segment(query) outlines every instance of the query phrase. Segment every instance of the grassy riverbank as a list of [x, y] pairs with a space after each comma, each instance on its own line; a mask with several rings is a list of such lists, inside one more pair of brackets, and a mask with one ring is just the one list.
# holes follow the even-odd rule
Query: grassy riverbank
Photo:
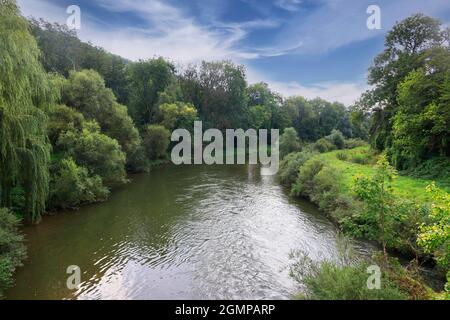
[[[433, 259], [438, 263], [438, 268], [443, 275], [447, 272], [448, 248], [448, 241], [445, 236], [448, 211], [449, 190], [447, 181], [416, 178], [398, 174], [388, 163], [385, 156], [374, 151], [368, 146], [360, 146], [355, 148], [319, 153], [315, 145], [309, 145], [301, 152], [290, 154], [282, 161], [279, 174], [281, 183], [290, 184], [292, 194], [307, 198], [319, 206], [321, 210], [334, 220], [347, 235], [357, 238], [374, 240], [391, 252], [397, 252], [413, 259], [413, 266]], [[395, 267], [396, 272], [392, 273], [401, 287], [408, 291], [408, 296], [419, 299], [437, 297], [422, 283], [418, 273], [413, 274]], [[434, 234], [443, 233], [443, 238], [430, 239], [428, 230], [434, 230]], [[433, 249], [425, 244], [432, 241], [435, 245]], [[384, 271], [391, 268], [389, 263], [384, 267]], [[334, 272], [340, 272], [338, 267]], [[435, 218], [441, 216], [440, 220]]]
[[[348, 150], [339, 150], [317, 155], [316, 157], [326, 162], [329, 167], [341, 173], [341, 179], [337, 181], [343, 193], [354, 195], [352, 190], [356, 176], [362, 175], [373, 176], [376, 170], [374, 165], [380, 157], [371, 150], [369, 146], [364, 146]], [[425, 191], [426, 187], [431, 184], [434, 180], [415, 178], [403, 175], [399, 175], [392, 182], [393, 192], [396, 196], [423, 204], [432, 202], [432, 198], [430, 194]], [[450, 188], [447, 181], [436, 181], [439, 190], [446, 192], [450, 192]]]

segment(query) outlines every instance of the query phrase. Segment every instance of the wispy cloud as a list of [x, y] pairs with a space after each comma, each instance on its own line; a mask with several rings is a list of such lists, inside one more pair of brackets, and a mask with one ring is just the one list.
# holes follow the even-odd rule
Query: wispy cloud
[[276, 0], [275, 3], [277, 6], [285, 10], [290, 11], [298, 11], [300, 8], [301, 3], [302, 5], [302, 0]]

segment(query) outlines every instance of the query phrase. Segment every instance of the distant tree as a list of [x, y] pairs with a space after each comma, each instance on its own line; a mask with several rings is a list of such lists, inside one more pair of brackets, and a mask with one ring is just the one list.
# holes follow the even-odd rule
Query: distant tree
[[182, 76], [180, 81], [182, 90], [187, 102], [194, 104], [197, 108], [201, 119], [204, 123], [204, 127], [212, 127], [220, 129], [247, 127], [248, 118], [247, 85], [243, 66], [236, 65], [229, 61], [221, 61], [217, 62], [203, 62], [199, 67], [195, 66], [191, 66]]
[[38, 20], [32, 18], [31, 23], [31, 32], [35, 37], [42, 52], [41, 61], [46, 71], [51, 72], [56, 72], [67, 77], [71, 71], [79, 71], [85, 69], [92, 69], [98, 72], [105, 80], [107, 87], [112, 89], [119, 102], [124, 104], [127, 100], [128, 91], [128, 83], [126, 71], [127, 61], [120, 57], [109, 53], [104, 50], [89, 43], [85, 43], [78, 39], [76, 32], [70, 29], [64, 24], [50, 23], [42, 19]]
[[186, 129], [192, 132], [194, 125], [194, 123], [197, 119], [197, 111], [193, 105], [179, 102], [177, 103], [167, 104], [163, 104], [159, 107], [161, 116], [161, 124], [169, 130], [180, 129]]
[[279, 143], [280, 151], [280, 156], [282, 159], [289, 154], [295, 152], [297, 152], [301, 151], [302, 145], [301, 147], [301, 142], [299, 138], [297, 133], [294, 128], [286, 128], [280, 138], [280, 145]]
[[170, 133], [164, 126], [158, 125], [148, 125], [143, 134], [143, 147], [148, 159], [153, 160], [162, 160], [167, 158], [167, 153], [170, 141]]
[[142, 127], [148, 124], [152, 124], [157, 122], [158, 110], [158, 102], [160, 93], [163, 93], [173, 82], [175, 69], [173, 65], [161, 58], [144, 61], [140, 61], [129, 65], [127, 70], [130, 81], [128, 89], [129, 89], [128, 105], [130, 109], [130, 113], [137, 125]]

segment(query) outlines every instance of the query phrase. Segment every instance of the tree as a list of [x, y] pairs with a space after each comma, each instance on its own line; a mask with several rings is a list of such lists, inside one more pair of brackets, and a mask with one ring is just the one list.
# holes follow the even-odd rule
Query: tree
[[128, 105], [130, 109], [130, 113], [137, 125], [142, 127], [148, 124], [152, 124], [157, 122], [158, 110], [158, 104], [159, 94], [165, 91], [173, 82], [175, 69], [173, 65], [161, 58], [144, 61], [140, 61], [129, 65], [127, 70], [130, 81], [129, 86], [129, 94]]
[[176, 103], [167, 103], [160, 105], [159, 109], [161, 116], [161, 124], [169, 130], [180, 129], [186, 129], [192, 132], [194, 125], [194, 123], [197, 119], [197, 111], [192, 104], [187, 104], [180, 102]]
[[87, 168], [91, 174], [100, 176], [106, 186], [111, 187], [122, 184], [127, 182], [125, 168], [125, 161], [126, 157], [117, 141], [101, 133], [98, 125], [94, 122], [87, 122], [81, 133], [73, 131], [68, 131], [59, 136], [57, 147], [64, 151], [65, 155], [74, 159], [77, 165]]
[[394, 168], [390, 166], [386, 156], [384, 154], [377, 163], [375, 175], [372, 177], [366, 177], [362, 176], [357, 178], [354, 189], [359, 198], [365, 202], [366, 206], [366, 212], [361, 213], [367, 217], [363, 218], [368, 222], [373, 221], [377, 226], [378, 232], [368, 236], [375, 237], [382, 245], [384, 254], [386, 255], [387, 242], [389, 241], [388, 237], [394, 236], [394, 232], [391, 232], [393, 214], [392, 209], [393, 196], [392, 189], [390, 182], [396, 177], [396, 172]]
[[167, 158], [167, 150], [169, 146], [171, 134], [166, 128], [160, 125], [149, 125], [145, 130], [143, 134], [143, 147], [146, 154], [149, 160], [162, 160]]
[[107, 88], [111, 88], [120, 103], [126, 103], [128, 94], [127, 89], [128, 83], [126, 71], [127, 61], [121, 57], [108, 53], [103, 48], [96, 47], [89, 43], [85, 43], [79, 40], [75, 31], [69, 29], [66, 24], [50, 23], [42, 19], [39, 20], [31, 19], [31, 31], [37, 40], [39, 47], [42, 52], [41, 61], [46, 71], [54, 73], [55, 72], [67, 77], [70, 72], [86, 69], [92, 69], [98, 72], [105, 80]]
[[2, 0], [0, 4], [0, 156], [0, 206], [11, 207], [11, 192], [14, 187], [20, 185], [25, 191], [25, 217], [32, 222], [37, 222], [45, 208], [45, 204], [48, 194], [48, 167], [50, 146], [47, 139], [46, 128], [47, 119], [43, 110], [48, 109], [55, 99], [55, 93], [51, 87], [49, 79], [39, 63], [39, 50], [36, 42], [28, 30], [28, 23], [20, 15], [15, 0]]
[[373, 64], [369, 70], [369, 85], [373, 85], [375, 88], [367, 92], [358, 103], [359, 107], [365, 109], [371, 109], [374, 113], [371, 130], [372, 142], [373, 146], [381, 150], [390, 147], [392, 142], [391, 136], [392, 126], [392, 120], [398, 110], [397, 97], [398, 91], [398, 86], [412, 71], [423, 67], [427, 59], [425, 53], [434, 48], [442, 46], [448, 48], [448, 43], [445, 42], [446, 38], [446, 31], [441, 29], [440, 22], [424, 15], [420, 14], [416, 14], [396, 24], [392, 30], [388, 33], [385, 43], [385, 50], [376, 57]]
[[299, 138], [297, 133], [294, 128], [285, 128], [284, 132], [280, 138], [280, 156], [282, 159], [289, 154], [295, 152], [301, 151], [301, 142]]
[[103, 133], [118, 141], [127, 156], [127, 164], [132, 170], [140, 166], [139, 162], [139, 149], [141, 141], [138, 131], [128, 113], [127, 107], [118, 103], [112, 91], [106, 87], [103, 79], [100, 74], [93, 70], [83, 70], [79, 72], [71, 72], [69, 78], [63, 88], [63, 102], [79, 111], [89, 120], [95, 120], [100, 126]]
[[280, 95], [270, 90], [268, 84], [264, 83], [257, 83], [247, 87], [247, 92], [250, 110], [250, 127], [256, 129], [264, 128], [265, 129], [269, 129], [273, 128], [284, 129], [285, 123], [282, 118], [281, 109], [282, 99]]
[[[410, 73], [398, 87], [398, 111], [393, 118], [392, 145], [389, 151], [393, 162], [397, 168], [402, 169], [414, 168], [424, 161], [433, 157], [450, 157], [450, 110], [449, 106], [450, 100], [450, 51], [443, 55], [430, 57], [426, 64], [426, 69], [419, 69]], [[433, 70], [432, 74], [424, 70]]]
[[204, 123], [204, 127], [209, 127], [216, 128], [221, 130], [229, 128], [243, 128], [247, 126], [248, 113], [247, 92], [246, 93], [247, 86], [244, 67], [236, 65], [229, 61], [222, 61], [218, 62], [204, 62], [198, 67], [190, 67], [181, 78], [181, 86], [186, 102], [190, 102], [197, 107], [199, 116]]

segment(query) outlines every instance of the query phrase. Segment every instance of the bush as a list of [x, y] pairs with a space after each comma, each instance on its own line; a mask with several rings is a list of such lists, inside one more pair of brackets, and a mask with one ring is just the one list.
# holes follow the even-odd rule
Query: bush
[[358, 164], [365, 165], [370, 163], [370, 158], [368, 154], [362, 153], [356, 153], [358, 154], [353, 154], [351, 158], [351, 162]]
[[338, 149], [344, 149], [345, 147], [345, 138], [343, 134], [339, 130], [333, 129], [331, 134], [325, 137], [325, 139], [335, 146]]
[[73, 159], [69, 158], [62, 160], [52, 167], [51, 173], [50, 194], [50, 198], [48, 207], [51, 209], [72, 209], [77, 208], [83, 204], [96, 202], [106, 200], [109, 194], [109, 192], [107, 188], [103, 186], [102, 179], [97, 175], [90, 177], [87, 169], [77, 165]]
[[321, 210], [328, 212], [332, 211], [336, 204], [336, 200], [339, 195], [339, 183], [337, 182], [341, 180], [340, 173], [332, 168], [324, 166], [314, 177], [312, 181], [313, 188], [311, 193], [309, 196], [312, 201], [317, 204]]
[[345, 148], [348, 149], [353, 149], [359, 147], [366, 146], [367, 144], [367, 142], [361, 139], [349, 139], [345, 140]]
[[325, 164], [321, 159], [313, 158], [305, 163], [300, 169], [297, 180], [293, 186], [292, 191], [294, 195], [301, 196], [299, 195], [307, 196], [311, 196], [314, 191], [314, 181], [313, 183], [314, 178], [323, 168]]
[[13, 274], [16, 268], [21, 265], [26, 256], [26, 249], [23, 236], [19, 231], [19, 221], [11, 212], [4, 208], [0, 208], [0, 298], [2, 298], [5, 290], [11, 286], [13, 282]]
[[348, 154], [347, 154], [344, 152], [337, 152], [336, 154], [336, 158], [339, 160], [343, 161], [347, 161], [348, 159]]
[[170, 142], [170, 138], [171, 134], [164, 126], [158, 125], [149, 125], [145, 130], [143, 136], [143, 144], [144, 150], [149, 160], [159, 160], [167, 158], [167, 152]]
[[289, 154], [295, 152], [301, 151], [301, 143], [297, 133], [295, 129], [293, 128], [285, 128], [284, 132], [280, 138], [280, 158], [282, 159]]
[[326, 139], [324, 138], [322, 138], [318, 140], [313, 144], [313, 149], [321, 153], [324, 153], [335, 150], [335, 146]]
[[48, 114], [49, 118], [47, 129], [49, 138], [53, 146], [55, 146], [61, 133], [64, 133], [68, 131], [77, 131], [81, 132], [85, 120], [83, 115], [74, 109], [67, 107], [68, 106], [59, 105], [50, 110]]
[[301, 298], [307, 298], [311, 300], [404, 300], [408, 299], [408, 295], [402, 292], [395, 283], [385, 276], [382, 271], [381, 289], [370, 290], [367, 285], [367, 281], [369, 274], [367, 273], [368, 263], [362, 263], [354, 265], [343, 265], [332, 262], [326, 261], [318, 263], [309, 262], [309, 265], [301, 271], [303, 274], [305, 269], [309, 271], [299, 280], [306, 286], [306, 294]]
[[281, 161], [280, 166], [278, 173], [278, 178], [281, 183], [287, 186], [291, 186], [297, 179], [300, 168], [307, 161], [316, 154], [312, 152], [303, 151], [301, 152], [288, 154], [285, 158]]
[[62, 134], [58, 141], [58, 145], [66, 154], [74, 159], [77, 165], [87, 168], [92, 175], [97, 175], [101, 177], [105, 185], [110, 187], [125, 183], [127, 182], [125, 168], [126, 157], [117, 141], [107, 136], [100, 133], [98, 125], [94, 122], [88, 122], [85, 129], [83, 129], [81, 133], [70, 131]]

